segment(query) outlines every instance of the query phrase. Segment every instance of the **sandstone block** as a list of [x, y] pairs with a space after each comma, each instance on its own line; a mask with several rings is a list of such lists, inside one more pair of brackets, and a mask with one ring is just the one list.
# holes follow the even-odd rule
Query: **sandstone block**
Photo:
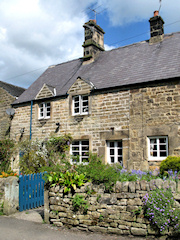
[[122, 192], [128, 192], [129, 184], [128, 180], [127, 182], [122, 182]]
[[63, 225], [63, 223], [61, 222], [56, 222], [54, 221], [53, 223], [55, 226], [62, 227]]
[[135, 193], [136, 187], [136, 182], [132, 182], [134, 181], [130, 182], [129, 183], [129, 190], [131, 193]]
[[116, 193], [120, 193], [122, 188], [122, 182], [117, 181], [115, 185], [115, 191]]
[[147, 234], [147, 230], [145, 229], [139, 228], [131, 227], [131, 234], [137, 236], [146, 236]]
[[98, 226], [91, 226], [87, 228], [89, 229], [89, 230], [93, 232], [98, 232], [107, 233], [107, 228], [105, 228]]
[[143, 180], [141, 180], [140, 183], [141, 190], [146, 191], [147, 189], [146, 190], [146, 185], [147, 181]]

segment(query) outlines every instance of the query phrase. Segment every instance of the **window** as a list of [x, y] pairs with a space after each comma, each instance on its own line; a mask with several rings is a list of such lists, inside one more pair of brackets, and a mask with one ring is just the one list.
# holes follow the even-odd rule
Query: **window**
[[122, 167], [123, 165], [123, 158], [122, 149], [123, 151], [122, 145], [122, 141], [109, 141], [107, 142], [108, 158], [108, 163], [111, 164], [116, 163], [120, 163]]
[[46, 119], [50, 118], [50, 113], [51, 107], [49, 102], [47, 103], [43, 103], [39, 104], [39, 119]]
[[73, 156], [71, 160], [72, 165], [73, 164], [75, 163], [82, 164], [80, 163], [87, 164], [89, 160], [88, 161], [89, 155], [89, 140], [83, 140], [81, 141], [73, 141], [71, 145], [71, 155]]
[[79, 96], [74, 96], [73, 99], [73, 115], [84, 115], [88, 114], [89, 109], [88, 106], [88, 95], [77, 95]]
[[149, 159], [152, 160], [161, 160], [165, 159], [168, 155], [168, 138], [167, 136], [164, 136], [160, 137], [148, 137], [148, 151]]

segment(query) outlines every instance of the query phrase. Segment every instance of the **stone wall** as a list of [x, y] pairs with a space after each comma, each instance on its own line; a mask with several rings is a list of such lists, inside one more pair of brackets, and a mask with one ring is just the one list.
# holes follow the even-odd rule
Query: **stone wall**
[[15, 97], [11, 96], [7, 91], [2, 88], [0, 88], [0, 97], [1, 95], [0, 104], [0, 110], [1, 108], [0, 115], [0, 137], [1, 141], [5, 136], [10, 136], [10, 118], [8, 114], [7, 116], [6, 110], [9, 108], [11, 108], [11, 104], [15, 99]]
[[[33, 105], [32, 122], [32, 139], [45, 139], [52, 135], [58, 136], [66, 133], [70, 133], [74, 140], [79, 140], [84, 139], [89, 141], [91, 151], [98, 154], [103, 157], [103, 161], [107, 163], [107, 140], [122, 140], [123, 152], [123, 164], [126, 169], [136, 169], [147, 170], [150, 168], [157, 167], [161, 161], [149, 161], [147, 151], [148, 146], [147, 141], [147, 136], [168, 136], [169, 151], [169, 155], [180, 154], [180, 127], [179, 122], [180, 100], [179, 92], [180, 88], [180, 80], [173, 80], [162, 83], [151, 84], [144, 86], [139, 86], [123, 89], [116, 89], [98, 92], [92, 90], [90, 85], [79, 78], [68, 91], [69, 95], [61, 98], [51, 98], [46, 100], [51, 102], [51, 115], [50, 119], [38, 120], [38, 105], [41, 101], [34, 101]], [[30, 132], [30, 119], [31, 107], [29, 102], [15, 107], [15, 114], [12, 123], [11, 137], [17, 141], [29, 138]], [[89, 115], [72, 116], [72, 94], [89, 94]], [[23, 135], [20, 133], [21, 127], [25, 130]], [[56, 123], [61, 123], [58, 129]]]
[[0, 211], [2, 211], [2, 207], [4, 203], [5, 188], [6, 179], [4, 178], [0, 178]]
[[5, 215], [9, 215], [18, 211], [19, 205], [19, 182], [17, 177], [11, 176], [7, 178], [0, 178], [0, 211], [4, 213]]
[[159, 166], [160, 161], [148, 160], [148, 155], [147, 136], [168, 136], [169, 149], [168, 150], [169, 155], [180, 155], [179, 146], [180, 148], [180, 124], [179, 120], [180, 112], [180, 94], [179, 96], [180, 88], [180, 81], [178, 80], [176, 81], [167, 82], [151, 85], [146, 85], [146, 87], [138, 88], [131, 89], [130, 110], [130, 119], [129, 123], [130, 135], [130, 164], [133, 169], [140, 169], [143, 165], [143, 169], [147, 169], [150, 167], [151, 170], [153, 170], [153, 166]]
[[[91, 183], [87, 183], [81, 188], [76, 190], [75, 194], [82, 195], [87, 200], [89, 207], [87, 213], [84, 215], [82, 211], [74, 212], [72, 204], [72, 194], [63, 195], [63, 188], [56, 186], [49, 189], [45, 194], [45, 220], [57, 226], [66, 226], [70, 228], [76, 228], [80, 230], [107, 233], [113, 233], [123, 235], [132, 235], [145, 236], [148, 234], [156, 234], [151, 228], [147, 219], [145, 219], [142, 213], [136, 215], [134, 211], [139, 209], [143, 204], [142, 199], [145, 194], [156, 187], [165, 187], [170, 186], [175, 193], [174, 194], [175, 199], [180, 200], [180, 182], [177, 183], [173, 181], [164, 181], [160, 179], [156, 179], [149, 182], [145, 181], [129, 182], [117, 182], [113, 193], [105, 193], [104, 185], [92, 185]], [[180, 206], [180, 205], [177, 201], [175, 206]]]

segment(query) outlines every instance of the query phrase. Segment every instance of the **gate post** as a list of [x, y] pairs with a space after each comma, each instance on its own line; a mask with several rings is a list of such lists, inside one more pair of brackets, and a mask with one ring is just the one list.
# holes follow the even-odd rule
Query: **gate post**
[[18, 180], [20, 180], [16, 177], [11, 176], [13, 177], [8, 177], [5, 184], [5, 190], [4, 205], [3, 212], [5, 215], [9, 215], [17, 212], [19, 207], [19, 185]]

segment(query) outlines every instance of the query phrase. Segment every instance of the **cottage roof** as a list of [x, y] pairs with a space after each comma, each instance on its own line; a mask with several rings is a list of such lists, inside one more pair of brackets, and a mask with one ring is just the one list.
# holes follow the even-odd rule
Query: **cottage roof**
[[19, 97], [25, 90], [24, 88], [20, 87], [10, 84], [0, 81], [0, 87], [4, 89], [11, 95], [15, 97]]
[[101, 52], [98, 58], [92, 63], [83, 66], [83, 59], [78, 59], [53, 66], [49, 67], [14, 103], [15, 104], [34, 100], [37, 94], [45, 83], [48, 85], [53, 86], [56, 90], [56, 96], [61, 96], [66, 95], [69, 89], [76, 80], [79, 77], [91, 82], [97, 90], [105, 89], [114, 87], [121, 87], [135, 84], [152, 82], [153, 81], [170, 79], [180, 77], [180, 32], [164, 35], [164, 41], [150, 45], [149, 41], [145, 41], [122, 47], [117, 48], [110, 51]]

